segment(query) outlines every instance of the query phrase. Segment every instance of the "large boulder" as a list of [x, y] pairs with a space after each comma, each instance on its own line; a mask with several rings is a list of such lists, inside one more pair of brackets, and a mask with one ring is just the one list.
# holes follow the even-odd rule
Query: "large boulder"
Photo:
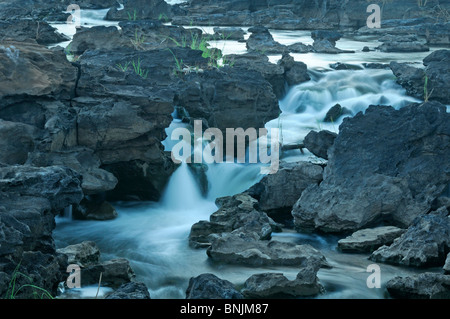
[[394, 74], [397, 78], [397, 82], [405, 88], [408, 94], [422, 100], [435, 100], [445, 104], [450, 103], [449, 88], [450, 78], [449, 74], [450, 66], [450, 50], [437, 50], [426, 57], [423, 61], [425, 68], [417, 68], [405, 63], [390, 62], [390, 66]]
[[327, 264], [325, 257], [319, 251], [308, 245], [297, 245], [293, 243], [274, 240], [269, 241], [265, 240], [260, 240], [257, 234], [237, 230], [230, 233], [227, 233], [215, 239], [207, 250], [208, 256], [215, 262], [253, 266], [303, 266], [303, 267], [315, 265], [326, 266]]
[[272, 298], [290, 296], [299, 297], [314, 296], [323, 292], [324, 290], [317, 277], [317, 271], [320, 269], [309, 266], [301, 269], [294, 280], [290, 280], [280, 273], [262, 273], [253, 275], [245, 281], [243, 289], [241, 291], [246, 298], [253, 298], [257, 299], [266, 298]]
[[221, 279], [215, 275], [206, 273], [208, 274], [202, 274], [196, 277], [192, 277], [189, 281], [188, 287], [186, 291], [186, 299], [244, 299], [243, 295], [237, 290], [232, 283], [226, 280]]
[[260, 72], [241, 68], [242, 67], [224, 67], [219, 70], [207, 71], [203, 73], [196, 73], [192, 72], [185, 77], [187, 86], [178, 93], [175, 101], [176, 105], [184, 107], [192, 118], [201, 118], [206, 119], [209, 127], [214, 127], [220, 129], [223, 133], [228, 128], [242, 128], [245, 130], [249, 128], [264, 128], [266, 122], [279, 116], [279, 109], [278, 100], [270, 83], [262, 76]]
[[328, 160], [328, 151], [334, 143], [334, 141], [337, 136], [337, 134], [327, 130], [321, 130], [318, 132], [313, 130], [308, 133], [305, 137], [303, 142], [305, 147], [312, 153], [317, 156], [324, 159]]
[[418, 217], [415, 221], [402, 236], [398, 238], [389, 246], [382, 246], [370, 256], [371, 260], [406, 266], [422, 267], [443, 266], [446, 259], [447, 253], [450, 249], [450, 218], [447, 210], [444, 208], [432, 213]]
[[261, 180], [249, 189], [248, 192], [251, 196], [258, 200], [258, 208], [266, 212], [270, 215], [279, 213], [290, 212], [304, 190], [311, 184], [317, 185], [322, 181], [323, 167], [307, 162], [281, 162], [280, 167], [277, 173], [264, 176]]
[[247, 232], [254, 232], [258, 235], [259, 239], [269, 239], [273, 230], [279, 230], [278, 226], [267, 214], [256, 209], [257, 201], [246, 193], [243, 193], [235, 195], [216, 199], [216, 203], [220, 208], [211, 215], [209, 221], [201, 221], [192, 225], [189, 237], [189, 242], [190, 246], [197, 248], [209, 247], [214, 239], [223, 233], [229, 233], [238, 229]]
[[134, 281], [135, 275], [134, 271], [131, 267], [130, 263], [127, 259], [121, 258], [113, 259], [91, 265], [86, 266], [81, 269], [81, 279], [83, 285], [94, 285], [100, 283], [109, 287], [117, 288], [124, 284]]
[[324, 172], [324, 181], [319, 185], [310, 185], [302, 194], [292, 211], [296, 227], [300, 229], [317, 229], [328, 232], [349, 232], [381, 223], [407, 228], [416, 217], [429, 211], [433, 201], [443, 193], [450, 180], [450, 168], [447, 159], [450, 155], [450, 121], [445, 106], [438, 103], [426, 103], [421, 105], [413, 104], [398, 110], [388, 106], [370, 106], [364, 114], [360, 112], [352, 118], [345, 118], [340, 128], [340, 133], [328, 153], [328, 164]]
[[40, 98], [38, 97], [52, 98], [63, 101], [73, 98], [75, 94], [75, 88], [78, 74], [78, 70], [67, 60], [66, 56], [61, 48], [49, 49], [30, 40], [25, 42], [20, 42], [12, 40], [3, 40], [0, 45], [0, 79], [0, 109], [14, 102], [22, 101], [29, 97]]
[[69, 264], [76, 264], [81, 267], [85, 267], [91, 265], [99, 263], [100, 253], [99, 249], [95, 242], [89, 241], [85, 241], [78, 244], [70, 245], [63, 248], [56, 249], [58, 253], [66, 255]]
[[286, 93], [286, 84], [290, 86], [302, 83], [311, 80], [305, 63], [293, 60], [295, 59], [287, 53], [283, 54], [282, 59], [277, 62], [277, 64], [271, 63], [266, 55], [260, 52], [254, 51], [244, 54], [236, 54], [226, 55], [225, 59], [234, 65], [232, 67], [247, 69], [260, 72], [267, 81], [272, 85], [273, 91], [278, 99], [283, 98]]
[[421, 274], [405, 277], [395, 277], [387, 282], [386, 287], [389, 293], [393, 298], [406, 299], [450, 299], [450, 276], [434, 273], [425, 272]]

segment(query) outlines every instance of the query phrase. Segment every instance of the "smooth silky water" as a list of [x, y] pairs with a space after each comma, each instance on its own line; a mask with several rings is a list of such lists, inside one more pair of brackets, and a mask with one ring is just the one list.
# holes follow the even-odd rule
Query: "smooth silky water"
[[[208, 220], [211, 213], [217, 210], [215, 198], [236, 194], [246, 190], [262, 178], [259, 164], [209, 164], [206, 173], [208, 184], [208, 194], [202, 194], [201, 186], [186, 164], [181, 164], [171, 178], [159, 202], [121, 202], [113, 203], [118, 212], [118, 218], [108, 221], [76, 221], [63, 216], [56, 218], [57, 225], [53, 235], [58, 248], [88, 240], [96, 241], [101, 253], [101, 259], [127, 258], [136, 274], [136, 280], [144, 282], [149, 289], [152, 298], [185, 298], [185, 292], [190, 278], [205, 273], [212, 273], [241, 287], [245, 280], [253, 274], [270, 271], [284, 273], [289, 279], [294, 279], [298, 271], [297, 267], [269, 267], [261, 268], [230, 265], [212, 262], [206, 255], [205, 249], [193, 249], [188, 246], [188, 237], [191, 226], [201, 220]], [[359, 64], [366, 62], [388, 63], [393, 61], [421, 63], [422, 59], [430, 53], [389, 54], [378, 52], [362, 53], [363, 46], [374, 48], [379, 44], [376, 38], [368, 37], [362, 40], [342, 39], [336, 43], [338, 48], [357, 51], [352, 54], [292, 54], [294, 58], [307, 64], [312, 80], [289, 88], [286, 95], [280, 102], [280, 117], [267, 123], [266, 128], [279, 127], [284, 145], [300, 143], [310, 130], [326, 129], [338, 133], [342, 118], [328, 124], [322, 121], [329, 108], [338, 103], [349, 110], [351, 116], [366, 109], [370, 105], [391, 105], [397, 109], [417, 100], [405, 95], [405, 91], [397, 84], [391, 71], [369, 69], [349, 71], [330, 71], [329, 64], [337, 62]], [[329, 235], [301, 234], [286, 228], [282, 233], [273, 233], [273, 240], [289, 241], [300, 244], [308, 243], [321, 251], [333, 267], [329, 269], [321, 269], [318, 273], [319, 280], [326, 289], [326, 293], [315, 298], [385, 298], [384, 284], [394, 276], [414, 274], [417, 270], [381, 264], [382, 289], [368, 289], [366, 281], [370, 274], [366, 270], [371, 263], [367, 254], [346, 254], [338, 252], [336, 248], [339, 237]], [[310, 32], [271, 30], [275, 40], [286, 45], [300, 41], [311, 45]], [[245, 43], [217, 40], [210, 44], [223, 50], [226, 54], [246, 52]], [[87, 25], [118, 25], [102, 20], [106, 14], [106, 10], [87, 11], [85, 17], [89, 18]], [[97, 289], [93, 286], [64, 292], [67, 298], [89, 298], [95, 296]], [[292, 161], [307, 160], [320, 161], [308, 152], [290, 151], [282, 155], [283, 160]], [[54, 24], [60, 32], [72, 36], [74, 32], [70, 26]], [[175, 118], [166, 131], [169, 137], [172, 129], [185, 125]], [[174, 142], [168, 139], [162, 143], [167, 151], [173, 147]], [[99, 292], [100, 297], [112, 289], [104, 287]], [[281, 56], [273, 55], [269, 59], [275, 64]], [[212, 27], [199, 27], [212, 34]]]

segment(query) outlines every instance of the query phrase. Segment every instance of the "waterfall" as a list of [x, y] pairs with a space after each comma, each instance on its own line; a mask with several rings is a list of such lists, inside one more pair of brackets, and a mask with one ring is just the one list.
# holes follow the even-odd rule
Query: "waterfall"
[[193, 209], [198, 207], [199, 202], [204, 201], [204, 199], [201, 194], [200, 187], [194, 176], [185, 162], [182, 162], [181, 164], [173, 174], [170, 179], [162, 198], [161, 203], [162, 206], [167, 209], [180, 210]]

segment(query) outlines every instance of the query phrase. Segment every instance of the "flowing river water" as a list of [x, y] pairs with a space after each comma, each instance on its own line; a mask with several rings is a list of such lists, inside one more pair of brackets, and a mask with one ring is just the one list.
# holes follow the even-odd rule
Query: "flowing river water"
[[[253, 274], [267, 271], [284, 273], [289, 279], [294, 279], [298, 271], [295, 267], [272, 267], [258, 268], [214, 263], [208, 258], [204, 249], [193, 249], [188, 246], [188, 237], [191, 226], [201, 220], [208, 220], [211, 213], [217, 210], [215, 198], [236, 194], [246, 190], [262, 178], [259, 164], [237, 164], [223, 163], [208, 165], [207, 176], [209, 188], [207, 195], [202, 195], [201, 187], [186, 164], [182, 164], [171, 177], [163, 196], [159, 202], [114, 202], [119, 217], [109, 221], [76, 221], [66, 217], [58, 217], [54, 237], [58, 248], [88, 240], [96, 242], [102, 254], [102, 260], [117, 258], [127, 258], [136, 274], [136, 280], [144, 282], [149, 289], [152, 298], [184, 298], [189, 279], [204, 273], [213, 273], [223, 279], [227, 279], [239, 287]], [[335, 55], [310, 53], [306, 54], [293, 54], [294, 58], [307, 64], [312, 80], [289, 88], [287, 94], [279, 103], [281, 112], [280, 117], [267, 123], [266, 128], [282, 126], [283, 144], [300, 143], [310, 130], [326, 129], [338, 133], [341, 120], [328, 124], [322, 121], [329, 108], [338, 103], [350, 110], [352, 116], [372, 105], [384, 104], [399, 108], [416, 100], [406, 95], [404, 90], [397, 84], [391, 70], [373, 69], [330, 71], [330, 63], [341, 62], [359, 65], [364, 62], [388, 63], [392, 61], [421, 63], [422, 59], [430, 53], [391, 54], [376, 52], [362, 53], [363, 46], [374, 48], [380, 43], [375, 38], [342, 39], [336, 43], [338, 48], [357, 51], [356, 53]], [[333, 267], [319, 270], [318, 277], [327, 292], [315, 298], [385, 298], [384, 284], [393, 277], [399, 275], [411, 275], [416, 270], [381, 264], [382, 289], [371, 289], [367, 287], [366, 281], [370, 274], [366, 270], [371, 263], [367, 254], [344, 254], [336, 250], [338, 237], [298, 233], [288, 228], [280, 233], [273, 233], [273, 239], [301, 244], [308, 243], [321, 251]], [[299, 41], [311, 45], [310, 32], [270, 30], [275, 40], [286, 45]], [[246, 52], [245, 43], [230, 41], [213, 41], [212, 45], [224, 50], [225, 54]], [[88, 25], [117, 25], [103, 20], [107, 10], [82, 11]], [[95, 296], [98, 287], [85, 287], [64, 292], [66, 296], [72, 298], [87, 298]], [[298, 151], [289, 151], [283, 155], [283, 160], [290, 161], [308, 160], [320, 161], [309, 153], [302, 154]], [[71, 36], [74, 32], [69, 25], [55, 25], [59, 30]], [[183, 124], [175, 118], [166, 133]], [[164, 145], [169, 151], [174, 142], [166, 140]], [[276, 62], [281, 56], [270, 56], [271, 61]], [[212, 28], [200, 27], [206, 32], [211, 32]], [[100, 295], [108, 292], [108, 288], [102, 288]], [[60, 44], [66, 46], [69, 42]]]

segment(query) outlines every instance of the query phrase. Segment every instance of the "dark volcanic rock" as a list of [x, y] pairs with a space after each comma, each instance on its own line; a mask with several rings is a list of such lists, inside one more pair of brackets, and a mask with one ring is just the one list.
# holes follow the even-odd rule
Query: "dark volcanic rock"
[[81, 267], [85, 267], [91, 265], [99, 263], [100, 252], [95, 242], [89, 241], [84, 241], [84, 242], [77, 244], [64, 247], [57, 250], [58, 253], [66, 255], [69, 264], [77, 264]]
[[[38, 168], [26, 166], [5, 166], [0, 163], [0, 270], [7, 282], [11, 282], [14, 271], [18, 271], [26, 276], [20, 276], [16, 283], [17, 287], [24, 285], [35, 285], [50, 292], [50, 294], [55, 295], [58, 283], [65, 280], [64, 276], [67, 265], [67, 258], [56, 253], [52, 233], [55, 226], [55, 216], [64, 208], [79, 202], [83, 195], [80, 185], [81, 176], [69, 169], [60, 167], [54, 167]], [[31, 298], [35, 291], [31, 288], [15, 291], [17, 298]], [[12, 286], [0, 286], [0, 294], [4, 295]]]
[[245, 36], [246, 32], [240, 28], [234, 27], [225, 28], [223, 27], [214, 27], [213, 30], [215, 32], [214, 37], [215, 39], [220, 40], [226, 40], [243, 41]]
[[290, 86], [296, 85], [310, 80], [310, 77], [307, 71], [307, 66], [304, 62], [295, 61], [293, 57], [287, 53], [283, 53], [282, 58], [276, 63], [284, 68], [285, 79], [286, 83]]
[[328, 159], [328, 151], [334, 143], [335, 140], [338, 135], [335, 133], [326, 130], [322, 130], [318, 132], [312, 131], [305, 136], [304, 141], [304, 145], [310, 152], [319, 157], [326, 159]]
[[119, 287], [124, 284], [128, 283], [134, 280], [135, 276], [134, 270], [132, 269], [128, 260], [121, 258], [117, 259], [113, 259], [103, 262], [99, 264], [90, 265], [86, 267], [81, 269], [81, 275], [82, 281], [84, 285], [91, 285], [98, 284], [101, 276], [101, 282], [105, 285], [111, 287]]
[[209, 247], [214, 239], [223, 233], [228, 233], [238, 229], [245, 232], [255, 232], [259, 239], [269, 239], [273, 230], [279, 230], [278, 226], [272, 219], [268, 217], [266, 213], [256, 210], [257, 201], [246, 193], [236, 195], [217, 199], [216, 203], [220, 208], [210, 216], [210, 221], [201, 221], [193, 225], [189, 237], [189, 242], [190, 246], [197, 248]]
[[417, 68], [410, 65], [406, 63], [399, 63], [394, 61], [390, 63], [390, 67], [397, 79], [397, 81], [401, 86], [405, 88], [409, 96], [410, 95], [416, 97], [424, 98], [424, 93], [425, 73], [424, 69]]
[[186, 80], [187, 88], [181, 90], [178, 94], [174, 104], [184, 107], [192, 118], [201, 118], [206, 119], [210, 127], [218, 128], [224, 132], [229, 128], [242, 128], [245, 130], [249, 128], [264, 128], [265, 123], [270, 120], [278, 117], [279, 111], [278, 101], [270, 83], [259, 72], [237, 67], [225, 67], [217, 71], [206, 71], [203, 73], [191, 73], [186, 76]]
[[393, 244], [389, 246], [382, 246], [369, 257], [374, 261], [407, 266], [421, 267], [444, 266], [447, 254], [450, 249], [450, 217], [448, 217], [448, 212], [445, 207], [435, 212], [417, 218], [414, 222], [402, 236], [395, 240]]
[[278, 99], [280, 99], [286, 94], [286, 84], [290, 86], [310, 80], [306, 64], [296, 61], [287, 53], [283, 54], [282, 58], [275, 64], [270, 62], [267, 56], [258, 52], [251, 52], [240, 55], [227, 55], [226, 58], [233, 63], [233, 67], [242, 68], [260, 72], [267, 81], [272, 85], [273, 91]]
[[14, 102], [26, 100], [26, 96], [37, 97], [54, 98], [60, 100], [68, 100], [74, 96], [78, 70], [68, 62], [65, 53], [60, 49], [53, 49], [51, 50], [32, 41], [24, 42], [10, 41], [4, 40], [0, 45], [0, 74], [4, 75], [0, 79], [0, 110], [6, 103], [10, 104]]
[[3, 41], [7, 39], [17, 41], [23, 41], [31, 39], [36, 41], [39, 44], [48, 45], [70, 40], [67, 37], [57, 32], [55, 28], [51, 26], [46, 22], [42, 21], [36, 21], [28, 20], [22, 19], [24, 20], [14, 20], [0, 21], [0, 38]]
[[436, 100], [442, 102], [440, 103], [449, 104], [450, 102], [450, 50], [437, 50], [432, 53], [423, 60], [423, 62], [426, 68], [425, 71], [426, 75], [428, 78], [428, 85], [427, 90], [430, 96], [429, 97], [430, 100]]
[[266, 55], [259, 52], [252, 52], [244, 54], [237, 54], [227, 55], [226, 58], [233, 63], [233, 67], [241, 68], [259, 72], [272, 86], [274, 92], [277, 98], [281, 98], [285, 93], [286, 73], [286, 69], [279, 65], [270, 62], [268, 57]]
[[450, 155], [450, 121], [445, 106], [438, 103], [426, 103], [421, 105], [413, 104], [398, 110], [385, 106], [370, 106], [365, 114], [359, 113], [352, 118], [346, 118], [340, 127], [340, 133], [328, 153], [328, 164], [324, 172], [324, 181], [319, 185], [311, 185], [306, 189], [292, 211], [296, 227], [306, 229], [314, 228], [329, 232], [353, 231], [382, 222], [388, 225], [408, 227], [416, 217], [429, 211], [433, 202], [446, 188], [450, 179], [450, 168], [447, 159]]
[[85, 220], [83, 219], [102, 220], [110, 220], [115, 218], [119, 215], [115, 209], [109, 202], [101, 200], [100, 201], [94, 200], [89, 200], [85, 197], [80, 204], [74, 206], [73, 209], [72, 215], [74, 219], [78, 219]]
[[259, 240], [259, 236], [255, 233], [243, 232], [237, 230], [230, 233], [227, 233], [215, 239], [207, 250], [207, 254], [212, 260], [223, 263], [236, 264], [252, 266], [303, 266], [303, 267], [315, 265], [326, 266], [327, 264], [325, 257], [318, 251], [309, 245], [297, 245], [293, 243], [273, 240], [269, 241]]
[[336, 42], [343, 36], [339, 32], [322, 30], [316, 30], [311, 33], [311, 37], [313, 38], [314, 42], [312, 46], [315, 53], [321, 53], [336, 54], [339, 53], [354, 53], [354, 51], [343, 50], [336, 48]]
[[[26, 124], [6, 121], [0, 120], [0, 162], [7, 164], [25, 164], [30, 153], [34, 151], [37, 143], [37, 138], [40, 134], [39, 130], [36, 127]], [[14, 136], [15, 142], [13, 144], [10, 139], [13, 135]]]
[[351, 111], [346, 108], [341, 106], [340, 104], [337, 104], [330, 108], [325, 117], [323, 121], [326, 122], [334, 122], [344, 115], [351, 114]]
[[243, 289], [241, 291], [246, 298], [254, 298], [258, 299], [263, 298], [271, 298], [287, 296], [313, 296], [319, 294], [324, 291], [324, 290], [317, 277], [318, 268], [310, 267], [306, 267], [301, 269], [297, 276], [294, 280], [290, 280], [280, 273], [265, 273], [253, 275], [245, 281]]
[[194, 28], [186, 29], [182, 27], [165, 25], [161, 21], [153, 20], [140, 20], [138, 21], [123, 21], [119, 23], [120, 31], [114, 26], [96, 26], [89, 28], [82, 27], [77, 30], [69, 47], [71, 52], [75, 54], [81, 54], [87, 50], [116, 50], [126, 48], [140, 50], [150, 50], [166, 48], [173, 48], [181, 46], [190, 47], [194, 41], [200, 42], [202, 38], [209, 39], [209, 36], [203, 35], [201, 30]]
[[258, 208], [270, 214], [279, 212], [290, 211], [300, 197], [303, 190], [312, 184], [318, 185], [322, 180], [323, 167], [307, 162], [301, 162], [289, 163], [281, 162], [280, 167], [277, 173], [264, 176], [262, 180], [253, 186], [247, 191], [250, 195], [258, 200]]
[[144, 283], [140, 282], [129, 282], [122, 285], [112, 293], [106, 296], [105, 299], [142, 299], [151, 299], [148, 289]]
[[251, 32], [251, 34], [247, 41], [246, 46], [249, 51], [255, 51], [260, 52], [266, 54], [279, 54], [287, 51], [287, 47], [275, 41], [267, 28], [263, 27], [253, 27], [248, 29], [248, 32]]
[[14, 194], [25, 197], [27, 196], [45, 198], [49, 203], [51, 208], [54, 212], [58, 212], [72, 204], [78, 203], [82, 198], [82, 193], [80, 183], [81, 177], [77, 173], [70, 169], [56, 166], [52, 167], [39, 168], [28, 166], [0, 166], [0, 191], [8, 196]]
[[383, 52], [425, 52], [429, 51], [429, 47], [425, 43], [421, 41], [414, 35], [410, 36], [386, 35], [378, 40], [384, 43], [376, 48], [377, 49]]
[[341, 251], [346, 252], [372, 252], [381, 246], [386, 245], [390, 245], [397, 238], [403, 234], [406, 230], [391, 226], [383, 226], [385, 227], [380, 227], [360, 230], [345, 238], [338, 241], [338, 247]]
[[427, 98], [430, 100], [435, 100], [445, 104], [450, 103], [449, 87], [450, 79], [450, 50], [437, 50], [426, 57], [423, 61], [425, 69], [420, 68], [416, 68], [404, 63], [391, 62], [390, 66], [394, 74], [397, 78], [397, 82], [404, 87], [409, 95], [423, 100]]
[[221, 279], [216, 276], [212, 274], [201, 274], [201, 275], [191, 278], [189, 282], [189, 285], [186, 291], [186, 299], [244, 299], [243, 295], [238, 291], [236, 289], [232, 283], [226, 280]]
[[450, 299], [450, 277], [442, 274], [430, 273], [423, 273], [408, 277], [396, 277], [388, 281], [386, 285], [387, 290], [393, 298], [408, 299]]
[[[300, 30], [315, 30], [319, 29], [334, 30], [343, 29], [341, 30], [358, 29], [366, 25], [369, 13], [365, 14], [369, 3], [365, 0], [356, 0], [349, 2], [334, 0], [324, 2], [320, 1], [300, 0], [274, 0], [252, 1], [230, 0], [195, 0], [181, 6], [182, 10], [173, 19], [173, 23], [184, 25], [221, 25], [252, 26], [259, 25], [275, 29]], [[434, 0], [418, 10], [417, 3], [409, 0], [399, 0], [399, 1], [383, 3], [383, 31], [387, 29], [408, 28], [420, 25], [424, 33], [427, 26], [434, 35], [433, 24], [446, 19], [438, 16], [445, 17], [445, 10], [449, 10], [449, 4], [442, 1], [438, 2]], [[375, 32], [365, 26], [366, 32]], [[408, 31], [403, 31], [405, 34], [416, 32]], [[436, 5], [440, 4], [440, 13]], [[426, 27], [424, 22], [428, 22]], [[446, 35], [442, 31], [442, 36]]]

